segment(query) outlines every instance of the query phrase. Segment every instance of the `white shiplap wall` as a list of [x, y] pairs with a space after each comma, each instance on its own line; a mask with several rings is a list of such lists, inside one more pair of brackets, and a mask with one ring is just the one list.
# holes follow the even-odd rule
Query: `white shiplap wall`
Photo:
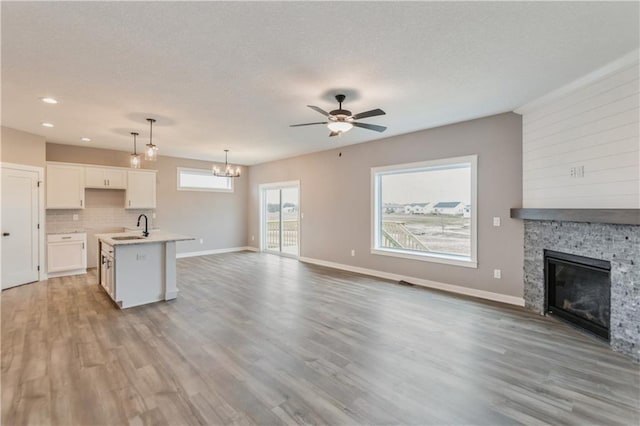
[[[599, 70], [517, 110], [523, 117], [523, 208], [640, 208], [640, 110], [639, 55], [636, 51]], [[571, 171], [573, 167], [584, 170], [584, 177], [571, 177]]]

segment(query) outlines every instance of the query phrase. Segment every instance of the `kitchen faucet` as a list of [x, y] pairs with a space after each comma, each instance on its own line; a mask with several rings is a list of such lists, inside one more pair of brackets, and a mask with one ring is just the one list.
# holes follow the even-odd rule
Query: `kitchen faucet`
[[145, 225], [144, 230], [142, 233], [143, 237], [147, 237], [149, 236], [148, 227], [148, 217], [144, 214], [140, 214], [137, 221], [137, 227], [141, 226], [140, 225], [140, 221], [144, 216], [145, 221]]

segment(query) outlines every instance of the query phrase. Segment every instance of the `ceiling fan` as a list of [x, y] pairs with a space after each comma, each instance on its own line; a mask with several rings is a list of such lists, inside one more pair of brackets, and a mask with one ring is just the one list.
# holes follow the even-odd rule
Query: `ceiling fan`
[[328, 121], [290, 125], [290, 127], [296, 127], [323, 124], [326, 124], [330, 131], [329, 137], [340, 135], [350, 130], [354, 127], [358, 127], [379, 132], [384, 132], [387, 128], [384, 126], [362, 123], [355, 121], [364, 118], [385, 115], [384, 111], [380, 109], [376, 109], [353, 115], [351, 111], [342, 109], [342, 103], [346, 97], [343, 93], [335, 96], [340, 108], [327, 112], [316, 106], [306, 105], [312, 109], [327, 117]]

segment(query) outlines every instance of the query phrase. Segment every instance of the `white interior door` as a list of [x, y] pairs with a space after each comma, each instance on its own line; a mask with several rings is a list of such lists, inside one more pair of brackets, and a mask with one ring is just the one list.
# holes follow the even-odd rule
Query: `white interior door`
[[39, 280], [38, 266], [39, 262], [39, 241], [38, 218], [39, 214], [38, 197], [38, 172], [2, 167], [2, 174], [1, 225], [2, 231], [1, 271], [2, 289]]

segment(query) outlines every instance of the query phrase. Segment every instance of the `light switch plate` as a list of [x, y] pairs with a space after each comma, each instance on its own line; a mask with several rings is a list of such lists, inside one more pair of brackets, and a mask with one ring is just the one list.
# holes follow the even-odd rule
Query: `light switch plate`
[[499, 217], [493, 217], [493, 225], [494, 227], [498, 227], [501, 226], [501, 218]]
[[499, 269], [494, 269], [494, 278], [497, 279], [501, 279], [501, 270]]

